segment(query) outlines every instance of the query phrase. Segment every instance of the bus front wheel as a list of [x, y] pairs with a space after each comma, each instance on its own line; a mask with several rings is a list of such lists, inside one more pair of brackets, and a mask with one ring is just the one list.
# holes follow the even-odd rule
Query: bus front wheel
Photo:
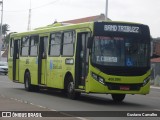
[[125, 94], [111, 94], [112, 98], [114, 101], [115, 102], [122, 102], [124, 100], [125, 96]]
[[73, 99], [78, 99], [80, 95], [80, 92], [76, 92], [74, 88], [74, 84], [73, 81], [71, 81], [68, 83], [67, 90], [67, 94], [68, 98]]

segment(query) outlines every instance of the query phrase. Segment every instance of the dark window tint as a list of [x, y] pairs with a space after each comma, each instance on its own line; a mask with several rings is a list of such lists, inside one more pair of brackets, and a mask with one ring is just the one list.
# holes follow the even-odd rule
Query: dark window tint
[[149, 44], [141, 38], [137, 37], [121, 37], [95, 36], [93, 41], [92, 54], [92, 62], [98, 65], [109, 66], [118, 66], [125, 67], [123, 66], [132, 67], [147, 67], [148, 63], [149, 48]]

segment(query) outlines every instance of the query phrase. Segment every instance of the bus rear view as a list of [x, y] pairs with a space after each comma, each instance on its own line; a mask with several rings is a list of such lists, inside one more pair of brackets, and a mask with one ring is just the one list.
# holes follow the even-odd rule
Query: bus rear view
[[[150, 76], [150, 36], [149, 27], [145, 25], [139, 24], [126, 23], [106, 22], [94, 22], [93, 38], [89, 40], [88, 45], [90, 49], [90, 75], [91, 79], [90, 82], [89, 91], [94, 92], [98, 91], [102, 93], [106, 93], [112, 95], [113, 100], [118, 101], [122, 101], [125, 97], [126, 94], [148, 94], [150, 89], [150, 82], [149, 84]], [[99, 84], [96, 85], [96, 82], [99, 82]]]

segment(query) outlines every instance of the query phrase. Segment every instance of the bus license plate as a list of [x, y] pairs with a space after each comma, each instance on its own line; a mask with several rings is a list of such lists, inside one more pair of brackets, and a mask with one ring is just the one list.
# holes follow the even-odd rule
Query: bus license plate
[[125, 91], [130, 90], [130, 86], [120, 86], [120, 90], [127, 90]]

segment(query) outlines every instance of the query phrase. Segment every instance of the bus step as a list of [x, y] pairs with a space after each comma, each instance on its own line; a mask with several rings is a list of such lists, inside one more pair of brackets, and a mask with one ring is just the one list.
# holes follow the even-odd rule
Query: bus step
[[85, 92], [85, 90], [83, 89], [75, 89], [75, 91], [80, 92]]
[[19, 80], [13, 80], [13, 82], [18, 83], [19, 83]]
[[48, 87], [46, 85], [42, 84], [38, 84], [38, 86], [43, 87]]

